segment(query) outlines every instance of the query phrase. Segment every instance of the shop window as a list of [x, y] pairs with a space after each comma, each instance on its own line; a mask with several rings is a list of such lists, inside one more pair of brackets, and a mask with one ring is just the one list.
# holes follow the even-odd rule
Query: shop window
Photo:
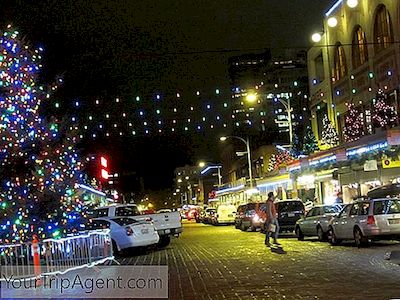
[[324, 67], [323, 62], [323, 58], [322, 51], [315, 59], [314, 61], [315, 65], [316, 78], [321, 82], [325, 80]]
[[325, 103], [320, 103], [322, 104], [318, 105], [316, 112], [317, 121], [318, 131], [318, 137], [320, 137], [322, 136], [322, 132], [324, 128], [323, 123], [324, 116], [328, 114], [327, 107]]
[[360, 205], [357, 203], [355, 203], [352, 207], [350, 211], [350, 214], [351, 216], [358, 215], [358, 213]]
[[384, 4], [377, 7], [374, 24], [374, 48], [375, 52], [379, 52], [389, 47], [393, 42], [393, 29], [391, 20], [390, 15]]
[[369, 210], [370, 204], [367, 202], [363, 202], [365, 203], [362, 203], [360, 208], [359, 215], [367, 215], [369, 214]]
[[357, 68], [365, 63], [368, 59], [368, 50], [366, 37], [364, 32], [361, 26], [357, 25], [354, 30], [353, 32], [352, 51], [352, 59], [353, 69]]
[[334, 62], [334, 64], [333, 75], [336, 81], [343, 79], [347, 74], [347, 66], [346, 61], [345, 52], [344, 48], [340, 42], [338, 42], [335, 47]]

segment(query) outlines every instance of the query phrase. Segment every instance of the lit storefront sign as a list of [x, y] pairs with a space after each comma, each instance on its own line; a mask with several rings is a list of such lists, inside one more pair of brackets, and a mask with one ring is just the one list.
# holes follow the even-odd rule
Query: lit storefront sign
[[376, 150], [387, 148], [388, 144], [387, 142], [383, 142], [379, 143], [363, 147], [355, 149], [349, 150], [346, 153], [347, 156], [350, 157], [363, 154], [366, 153]]

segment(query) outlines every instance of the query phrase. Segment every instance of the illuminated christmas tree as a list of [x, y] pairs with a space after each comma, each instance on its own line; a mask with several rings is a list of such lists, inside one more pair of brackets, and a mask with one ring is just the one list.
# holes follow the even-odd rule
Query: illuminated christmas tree
[[307, 126], [306, 131], [304, 136], [303, 147], [303, 152], [306, 156], [307, 155], [311, 154], [319, 150], [318, 144], [315, 136], [310, 126]]
[[330, 147], [336, 146], [337, 145], [339, 141], [338, 134], [336, 130], [329, 119], [327, 115], [325, 115], [323, 119], [323, 128], [322, 133], [321, 144], [326, 145]]
[[[26, 240], [32, 238], [32, 234], [37, 234], [41, 237], [48, 236], [56, 237], [61, 235], [67, 230], [69, 217], [82, 208], [82, 204], [75, 196], [75, 184], [82, 181], [83, 176], [80, 170], [82, 166], [74, 147], [76, 140], [59, 132], [57, 120], [47, 121], [39, 116], [39, 107], [43, 101], [49, 101], [50, 95], [47, 89], [38, 84], [38, 78], [42, 49], [33, 50], [18, 37], [18, 32], [9, 27], [0, 37], [0, 198], [0, 243]], [[53, 84], [48, 90], [54, 90], [58, 87]]]
[[348, 110], [348, 111], [345, 117], [344, 138], [345, 142], [351, 142], [360, 139], [364, 134], [364, 120], [362, 111], [358, 108], [352, 103], [346, 103]]
[[389, 128], [393, 127], [397, 125], [397, 116], [396, 109], [392, 106], [388, 104], [387, 95], [382, 91], [384, 90], [379, 89], [376, 95], [372, 117], [373, 121], [375, 127], [380, 128]]
[[279, 169], [279, 166], [290, 163], [291, 162], [295, 159], [288, 150], [281, 149], [277, 149], [277, 153], [276, 154], [272, 154], [270, 158], [268, 168], [268, 172], [271, 172]]
[[292, 157], [297, 157], [301, 155], [302, 153], [302, 148], [300, 140], [297, 134], [295, 132], [293, 135], [293, 142], [292, 147], [290, 151]]

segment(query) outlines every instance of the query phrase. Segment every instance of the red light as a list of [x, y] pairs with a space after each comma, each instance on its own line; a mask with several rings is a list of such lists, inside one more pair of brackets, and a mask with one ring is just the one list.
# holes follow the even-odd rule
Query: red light
[[109, 174], [107, 170], [102, 169], [101, 172], [101, 176], [102, 178], [107, 180], [109, 178]]
[[373, 215], [369, 215], [367, 219], [367, 224], [370, 225], [375, 225], [376, 223], [375, 224], [375, 219]]
[[105, 168], [109, 167], [108, 166], [108, 162], [106, 158], [102, 156], [100, 160], [101, 160], [101, 166]]

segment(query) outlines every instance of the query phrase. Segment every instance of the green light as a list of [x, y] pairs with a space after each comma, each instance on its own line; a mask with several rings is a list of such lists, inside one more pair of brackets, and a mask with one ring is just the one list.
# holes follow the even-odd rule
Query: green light
[[296, 81], [294, 81], [294, 86], [297, 87], [298, 86], [298, 82]]
[[53, 238], [54, 236], [55, 238], [60, 236], [60, 232], [61, 231], [57, 230], [52, 234]]
[[6, 208], [7, 205], [4, 201], [1, 205], [1, 206], [3, 209]]
[[60, 105], [57, 101], [55, 104], [56, 109], [57, 108], [61, 107], [60, 106]]
[[18, 219], [14, 222], [16, 225], [20, 225], [20, 223], [21, 223], [19, 219]]
[[137, 103], [138, 102], [140, 101], [140, 97], [138, 95], [136, 98]]
[[368, 77], [369, 75], [369, 77], [371, 80], [374, 76], [373, 72], [369, 72]]
[[356, 89], [353, 88], [352, 91], [353, 95], [354, 94], [356, 93]]
[[158, 114], [160, 114], [161, 113], [159, 109], [157, 109], [156, 112]]

